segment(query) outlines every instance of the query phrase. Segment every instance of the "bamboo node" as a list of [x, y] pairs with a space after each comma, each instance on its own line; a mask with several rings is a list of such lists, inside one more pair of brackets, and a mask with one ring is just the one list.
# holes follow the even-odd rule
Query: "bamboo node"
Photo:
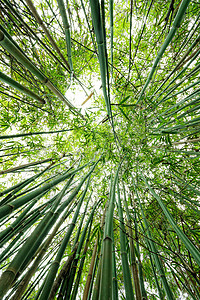
[[11, 207], [11, 209], [15, 208], [13, 207], [15, 206], [10, 203], [7, 203], [9, 204], [5, 204], [10, 207]]
[[9, 274], [9, 272], [13, 274], [14, 274], [15, 277], [17, 273], [15, 269], [11, 267], [8, 267], [6, 271], [4, 272], [7, 273], [8, 272]]
[[112, 242], [112, 238], [109, 236], [105, 236], [104, 241], [107, 239], [111, 240]]
[[58, 261], [53, 261], [51, 265], [57, 265], [55, 264], [59, 265], [61, 263]]

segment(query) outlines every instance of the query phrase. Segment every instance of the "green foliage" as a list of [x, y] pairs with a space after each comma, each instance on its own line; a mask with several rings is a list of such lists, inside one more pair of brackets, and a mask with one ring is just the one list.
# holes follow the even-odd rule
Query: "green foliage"
[[[0, 0], [0, 166], [0, 203], [1, 223], [0, 246], [4, 246], [0, 259], [2, 275], [0, 290], [4, 295], [9, 283], [8, 299], [18, 300], [20, 292], [24, 300], [40, 297], [48, 270], [53, 269], [53, 278], [49, 279], [48, 293], [60, 274], [65, 263], [71, 256], [76, 238], [85, 235], [92, 209], [94, 214], [84, 250], [80, 250], [74, 261], [69, 262], [69, 270], [65, 278], [61, 279], [56, 296], [61, 298], [61, 291], [74, 289], [67, 286], [68, 278], [77, 282], [77, 299], [82, 298], [91, 261], [94, 245], [98, 244], [92, 275], [92, 284], [87, 292], [94, 299], [101, 292], [101, 299], [105, 299], [104, 278], [112, 285], [112, 274], [117, 274], [117, 282], [113, 279], [114, 287], [118, 286], [118, 297], [122, 299], [129, 294], [125, 274], [132, 275], [134, 294], [137, 299], [163, 299], [171, 297], [185, 299], [199, 299], [199, 247], [200, 233], [199, 217], [200, 213], [199, 194], [200, 169], [199, 156], [200, 133], [199, 44], [199, 1], [176, 0], [172, 1], [84, 1], [32, 1], [41, 21], [35, 15], [30, 7], [30, 1]], [[44, 219], [53, 214], [44, 235], [37, 236], [37, 229]], [[114, 176], [118, 170], [120, 200], [115, 202], [116, 192]], [[91, 176], [88, 191], [83, 184], [91, 169]], [[110, 287], [109, 297], [117, 298], [117, 289]], [[25, 251], [28, 240], [32, 242], [33, 253]], [[122, 267], [120, 254], [127, 251], [126, 258]], [[108, 207], [105, 227], [101, 217]], [[74, 176], [65, 190], [66, 181], [70, 174]], [[60, 252], [59, 265], [55, 268], [56, 258]], [[117, 264], [111, 262], [112, 250]], [[54, 209], [58, 198], [59, 202], [56, 212]], [[102, 260], [108, 264], [102, 268]], [[95, 280], [97, 289], [93, 294]], [[104, 231], [109, 241], [103, 238]], [[74, 273], [73, 266], [80, 270]], [[35, 262], [35, 270], [30, 264]]]

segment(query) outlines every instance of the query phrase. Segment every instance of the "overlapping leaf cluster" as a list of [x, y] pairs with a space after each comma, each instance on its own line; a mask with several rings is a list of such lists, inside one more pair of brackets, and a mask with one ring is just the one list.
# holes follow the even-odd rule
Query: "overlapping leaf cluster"
[[0, 245], [2, 250], [0, 256], [2, 276], [0, 280], [0, 295], [6, 299], [121, 299], [177, 299], [181, 296], [190, 299], [199, 299], [199, 269], [200, 265], [199, 242], [200, 238], [199, 209], [199, 144], [200, 140], [199, 63], [200, 46], [199, 13], [199, 2], [186, 0], [169, 2], [156, 0], [136, 1], [62, 1], [24, 1], [0, 1], [0, 103], [1, 107], [0, 122], [0, 177], [0, 219], [1, 224]]

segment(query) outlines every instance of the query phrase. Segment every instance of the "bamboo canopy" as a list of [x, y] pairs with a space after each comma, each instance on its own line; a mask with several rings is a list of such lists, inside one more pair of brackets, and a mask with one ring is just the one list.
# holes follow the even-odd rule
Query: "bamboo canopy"
[[0, 299], [7, 300], [34, 299], [49, 300], [53, 299], [114, 300], [125, 299], [147, 300], [200, 299], [200, 185], [200, 113], [200, 29], [200, 5], [198, 1], [182, 0], [161, 1], [157, 0], [134, 1], [130, 0], [114, 1], [84, 0], [62, 1], [0, 0], [0, 229]]

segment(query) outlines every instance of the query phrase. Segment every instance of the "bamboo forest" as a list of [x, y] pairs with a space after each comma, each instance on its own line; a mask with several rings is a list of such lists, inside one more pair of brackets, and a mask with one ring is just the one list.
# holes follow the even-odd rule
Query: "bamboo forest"
[[8, 300], [33, 299], [45, 300], [58, 299], [109, 300], [200, 299], [200, 148], [200, 2], [196, 0], [44, 0], [0, 0], [0, 203], [0, 299]]

